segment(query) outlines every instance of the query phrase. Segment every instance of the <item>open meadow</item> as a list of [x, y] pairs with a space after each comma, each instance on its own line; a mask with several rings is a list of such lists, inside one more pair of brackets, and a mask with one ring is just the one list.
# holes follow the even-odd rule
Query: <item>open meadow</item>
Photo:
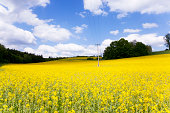
[[157, 55], [123, 59], [115, 60], [104, 60], [100, 62], [100, 67], [97, 67], [97, 61], [93, 60], [82, 60], [83, 58], [78, 60], [74, 59], [65, 59], [54, 61], [41, 63], [25, 64], [10, 64], [0, 67], [0, 112], [6, 113], [10, 112], [25, 113], [42, 113], [40, 112], [49, 113], [58, 113], [56, 112], [65, 113], [75, 113], [100, 112], [98, 113], [106, 112], [115, 113], [113, 112], [134, 113], [134, 112], [141, 113], [145, 112], [156, 113], [170, 113], [170, 107], [170, 54]]

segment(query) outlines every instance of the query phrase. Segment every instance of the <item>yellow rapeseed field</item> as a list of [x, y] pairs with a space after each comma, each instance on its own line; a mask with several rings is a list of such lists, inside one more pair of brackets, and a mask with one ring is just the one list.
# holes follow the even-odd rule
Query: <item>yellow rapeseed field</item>
[[32, 64], [13, 64], [5, 65], [0, 68], [0, 112], [6, 113], [10, 113], [14, 112], [19, 113], [56, 113], [60, 112], [63, 113], [85, 113], [92, 112], [90, 113], [100, 112], [98, 113], [106, 112], [115, 113], [120, 112], [127, 113], [125, 112], [132, 113], [136, 112], [139, 113], [147, 112], [154, 113], [170, 113], [170, 55], [166, 54], [164, 55], [157, 55], [123, 59], [115, 60], [109, 60], [101, 61], [101, 66], [97, 68], [97, 61], [77, 60], [65, 59], [56, 61]]

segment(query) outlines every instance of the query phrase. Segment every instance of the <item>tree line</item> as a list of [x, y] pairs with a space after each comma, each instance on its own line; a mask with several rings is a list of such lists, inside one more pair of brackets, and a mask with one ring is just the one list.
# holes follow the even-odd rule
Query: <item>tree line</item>
[[108, 47], [104, 50], [103, 59], [114, 59], [127, 58], [132, 57], [143, 56], [148, 55], [152, 53], [152, 49], [151, 46], [143, 44], [142, 42], [137, 42], [135, 39], [133, 42], [129, 42], [126, 40], [122, 38], [123, 39], [121, 39], [117, 41], [113, 41], [110, 45], [109, 47]]
[[63, 58], [54, 58], [50, 57], [48, 58], [43, 58], [43, 56], [41, 55], [37, 55], [25, 52], [21, 52], [17, 50], [6, 48], [5, 49], [4, 45], [0, 44], [0, 63], [35, 63], [47, 61], [62, 59]]

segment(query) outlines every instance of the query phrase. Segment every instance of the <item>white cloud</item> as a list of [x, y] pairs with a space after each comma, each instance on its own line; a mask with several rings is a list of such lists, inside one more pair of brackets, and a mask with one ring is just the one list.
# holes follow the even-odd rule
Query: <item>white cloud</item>
[[102, 0], [84, 0], [84, 8], [85, 10], [89, 10], [91, 12], [96, 15], [107, 15], [107, 13], [101, 8], [103, 8], [103, 4]]
[[11, 0], [5, 1], [7, 0], [1, 0], [0, 4], [1, 3], [4, 7], [5, 6], [7, 11], [10, 12], [19, 12], [23, 9], [28, 9], [35, 6], [41, 6], [45, 7], [46, 5], [50, 3], [50, 0], [23, 0], [25, 1], [21, 0]]
[[[34, 23], [35, 25], [35, 21], [39, 23], [41, 22], [39, 21], [44, 21], [39, 19], [38, 19], [36, 14], [33, 14], [31, 9], [30, 8], [37, 6], [41, 6], [45, 7], [46, 5], [50, 3], [50, 1], [48, 0], [23, 0], [25, 1], [21, 0], [11, 0], [5, 1], [7, 0], [1, 0], [0, 2], [1, 6], [0, 4], [0, 9], [3, 9], [3, 11], [0, 11], [0, 20], [2, 20], [9, 23], [20, 22], [24, 22], [29, 24], [30, 26], [30, 23]], [[34, 22], [31, 22], [32, 21]]]
[[87, 17], [86, 16], [86, 12], [84, 11], [82, 12], [80, 12], [79, 15], [80, 16], [83, 18]]
[[88, 28], [88, 25], [84, 24], [83, 23], [82, 27], [87, 28]]
[[121, 13], [118, 16], [118, 18], [125, 17], [127, 13], [140, 12], [142, 14], [146, 13], [149, 14], [158, 14], [163, 13], [170, 12], [170, 8], [169, 7], [170, 1], [168, 0], [162, 0], [164, 1], [156, 0], [124, 0], [84, 0], [84, 9], [94, 13], [98, 15], [103, 13], [104, 11], [104, 7], [108, 7], [110, 8], [110, 12], [116, 12]]
[[[57, 57], [63, 57], [80, 56], [90, 56], [97, 55], [97, 47], [94, 45], [81, 45], [72, 43], [66, 44], [60, 44], [62, 43], [58, 44], [54, 46], [44, 45], [40, 45], [37, 49], [33, 49], [29, 47], [25, 48], [24, 50], [25, 52], [34, 53], [39, 55], [43, 55], [43, 57], [50, 57], [48, 56]], [[100, 46], [101, 53], [103, 53], [104, 49], [108, 46], [110, 45], [110, 43], [114, 40], [109, 39], [105, 39], [107, 40], [104, 40]]]
[[50, 56], [53, 57], [57, 57], [58, 55], [57, 56], [57, 51], [54, 47], [47, 45], [41, 45], [35, 50], [29, 47], [25, 48], [24, 51], [29, 53], [33, 53], [39, 55], [44, 55], [42, 56], [46, 58]]
[[35, 50], [29, 47], [27, 47], [23, 50], [26, 52], [31, 53], [35, 53]]
[[21, 29], [9, 24], [5, 23], [4, 23], [0, 21], [0, 43], [1, 43], [10, 48], [18, 47], [16, 48], [23, 46], [23, 45], [36, 44], [36, 40], [34, 36], [31, 32]]
[[117, 17], [119, 19], [126, 17], [128, 14], [125, 12], [118, 14]]
[[102, 42], [102, 46], [109, 46], [111, 42], [115, 41], [116, 40], [106, 39]]
[[[1, 43], [2, 41], [4, 45], [9, 46], [8, 44], [13, 48], [18, 49], [18, 45], [23, 45], [28, 46], [28, 44], [32, 44], [32, 43], [29, 38], [34, 39], [33, 43], [34, 42], [35, 43], [35, 39], [34, 35], [43, 40], [55, 41], [61, 41], [68, 40], [71, 36], [71, 35], [70, 31], [64, 28], [58, 27], [60, 26], [50, 25], [47, 23], [52, 21], [52, 19], [43, 20], [38, 18], [38, 17], [32, 10], [33, 7], [40, 6], [44, 7], [51, 2], [50, 1], [50, 0], [8, 0], [0, 0], [0, 22], [4, 23], [8, 23], [8, 26], [11, 26], [7, 29], [1, 29], [1, 35], [6, 33], [7, 35], [5, 38], [6, 40], [5, 41], [3, 36], [1, 39], [3, 38], [4, 41], [1, 40]], [[34, 34], [21, 28], [16, 27], [15, 24], [16, 23], [22, 23], [33, 26], [34, 27], [33, 30]], [[11, 38], [7, 38], [8, 35], [9, 35], [11, 34]], [[12, 37], [12, 40], [7, 40], [7, 39], [11, 39]], [[13, 37], [12, 35], [13, 33], [14, 35]], [[17, 35], [16, 33], [17, 31]]]
[[119, 30], [114, 30], [116, 31], [110, 31], [110, 34], [115, 35], [117, 35], [119, 32]]
[[106, 47], [110, 46], [110, 43], [116, 40], [106, 39], [102, 42], [102, 43], [100, 47], [101, 49], [102, 54], [103, 53]]
[[83, 25], [74, 27], [72, 29], [76, 31], [74, 32], [78, 34], [83, 33], [83, 30], [86, 28], [88, 28], [88, 25], [84, 24]]
[[40, 20], [37, 16], [37, 15], [32, 13], [32, 10], [23, 10], [25, 11], [21, 11], [18, 15], [16, 19], [18, 20], [15, 20], [19, 23], [25, 23], [29, 25], [35, 26], [40, 25], [46, 23], [46, 21], [44, 20]]
[[152, 49], [156, 48], [160, 48], [164, 46], [164, 42], [165, 44], [163, 37], [165, 36], [156, 36], [158, 35], [154, 33], [152, 34], [146, 34], [142, 35], [138, 34], [131, 34], [126, 37], [121, 37], [124, 38], [129, 41], [131, 41], [135, 40], [139, 42], [143, 42], [145, 44], [150, 45], [154, 48]]
[[155, 23], [145, 23], [141, 25], [144, 27], [142, 28], [155, 28], [159, 26]]
[[70, 43], [72, 44], [59, 44], [54, 47], [59, 50], [65, 51], [69, 52], [67, 51], [81, 51], [85, 49], [85, 48], [80, 45], [74, 44]]
[[87, 49], [82, 46], [77, 44], [57, 44], [56, 46], [42, 45], [41, 45], [36, 49], [29, 48], [29, 47], [24, 49], [24, 51], [37, 54], [39, 55], [43, 55], [43, 57], [47, 57], [51, 56], [52, 57], [68, 57], [72, 56], [85, 55], [84, 53], [86, 50]]
[[72, 34], [71, 33], [70, 31], [64, 28], [62, 28], [59, 26], [44, 24], [40, 25], [39, 25], [35, 27], [34, 26], [33, 34], [41, 39], [45, 40], [46, 41], [51, 41], [55, 42], [68, 40]]
[[123, 33], [136, 33], [142, 31], [139, 29], [124, 29]]

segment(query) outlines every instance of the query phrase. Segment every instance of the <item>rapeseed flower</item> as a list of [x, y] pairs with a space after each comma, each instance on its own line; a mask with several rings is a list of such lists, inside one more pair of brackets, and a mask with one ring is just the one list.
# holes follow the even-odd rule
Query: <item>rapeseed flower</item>
[[117, 113], [122, 112], [126, 113], [127, 112], [131, 113], [136, 112], [153, 112], [158, 113], [164, 112], [168, 113], [170, 110], [170, 69], [169, 71], [170, 66], [167, 61], [170, 61], [170, 55], [157, 55], [155, 56], [147, 56], [134, 58], [130, 58], [117, 60], [111, 60], [101, 61], [101, 67], [96, 67], [96, 61], [76, 60], [71, 60], [71, 58], [62, 60], [48, 62], [32, 64], [10, 64], [2, 66], [3, 71], [0, 71], [0, 112], [30, 112], [34, 111], [38, 113], [45, 112], [57, 113], [60, 112], [68, 113], [93, 112], [113, 112]]

